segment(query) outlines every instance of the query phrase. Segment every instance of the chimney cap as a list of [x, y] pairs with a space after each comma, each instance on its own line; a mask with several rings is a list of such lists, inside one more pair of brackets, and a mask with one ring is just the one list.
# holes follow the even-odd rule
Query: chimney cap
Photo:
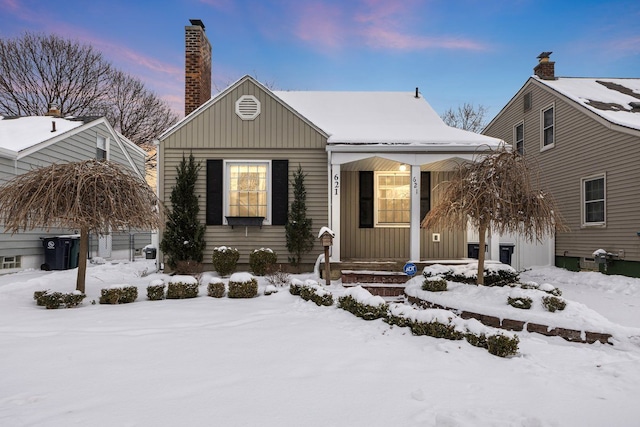
[[190, 23], [195, 26], [199, 26], [204, 30], [205, 30], [205, 26], [202, 20], [198, 19], [189, 19]]
[[545, 52], [543, 52], [538, 55], [537, 58], [541, 62], [546, 62], [548, 61], [550, 56], [553, 52], [549, 51]]

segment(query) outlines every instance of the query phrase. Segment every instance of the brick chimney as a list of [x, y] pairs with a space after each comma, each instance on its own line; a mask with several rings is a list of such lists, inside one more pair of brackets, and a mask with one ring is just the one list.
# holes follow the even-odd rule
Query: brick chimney
[[542, 52], [537, 58], [539, 62], [534, 69], [534, 74], [540, 78], [544, 80], [555, 80], [555, 62], [549, 61], [549, 57], [553, 52]]
[[202, 21], [198, 19], [190, 19], [191, 25], [185, 27], [185, 116], [189, 114], [211, 98], [211, 45], [205, 34], [205, 27]]
[[45, 116], [60, 117], [62, 116], [61, 112], [58, 106], [54, 103], [50, 103], [49, 105], [49, 109], [47, 113], [45, 113]]

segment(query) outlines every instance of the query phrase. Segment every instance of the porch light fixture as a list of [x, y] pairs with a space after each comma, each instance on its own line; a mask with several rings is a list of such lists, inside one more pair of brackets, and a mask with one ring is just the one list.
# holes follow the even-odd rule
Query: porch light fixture
[[405, 172], [407, 170], [407, 166], [406, 164], [402, 164], [399, 166], [399, 170], [402, 172]]

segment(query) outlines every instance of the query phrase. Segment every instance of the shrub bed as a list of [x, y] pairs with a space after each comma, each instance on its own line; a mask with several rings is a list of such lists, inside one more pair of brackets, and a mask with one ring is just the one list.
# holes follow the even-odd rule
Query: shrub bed
[[260, 248], [262, 249], [257, 249], [250, 253], [249, 260], [249, 264], [253, 274], [260, 276], [264, 276], [267, 272], [272, 270], [273, 266], [277, 261], [277, 255], [272, 249], [268, 248]]
[[258, 293], [258, 284], [256, 279], [248, 273], [234, 273], [229, 280], [228, 298], [254, 298]]
[[359, 286], [347, 290], [347, 294], [338, 298], [338, 307], [350, 312], [355, 315], [365, 320], [373, 320], [387, 317], [388, 309], [388, 305], [382, 297], [374, 297], [367, 291]]
[[76, 307], [81, 304], [86, 295], [77, 291], [70, 293], [52, 292], [48, 289], [43, 291], [35, 291], [33, 297], [37, 305], [46, 307], [48, 309], [57, 309], [61, 307], [68, 308]]
[[122, 285], [115, 285], [108, 288], [101, 289], [101, 295], [99, 299], [99, 304], [121, 304], [134, 302], [137, 298], [138, 294], [138, 290], [136, 286]]
[[228, 276], [236, 270], [237, 263], [239, 259], [239, 252], [237, 249], [224, 246], [214, 248], [213, 252], [212, 261], [214, 268], [220, 276]]
[[[454, 267], [450, 266], [436, 265], [428, 267], [423, 270], [423, 275], [426, 277], [438, 276], [445, 280], [469, 284], [477, 284], [477, 264], [472, 263], [464, 266], [460, 266]], [[501, 264], [490, 264], [484, 268], [484, 286], [506, 286], [512, 284], [517, 283], [519, 279], [519, 275], [512, 267]]]
[[332, 294], [317, 284], [313, 285], [304, 285], [300, 291], [301, 298], [307, 301], [313, 301], [316, 305], [321, 306], [332, 306], [334, 302]]

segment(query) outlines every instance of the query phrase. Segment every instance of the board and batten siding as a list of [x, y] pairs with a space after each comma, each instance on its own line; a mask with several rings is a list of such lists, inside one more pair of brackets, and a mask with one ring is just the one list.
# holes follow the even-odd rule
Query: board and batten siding
[[[313, 233], [315, 238], [321, 227], [328, 225], [328, 183], [326, 137], [254, 83], [248, 80], [241, 83], [176, 129], [160, 142], [159, 187], [159, 198], [170, 209], [170, 197], [177, 175], [176, 169], [183, 157], [188, 158], [191, 153], [201, 165], [195, 192], [199, 197], [199, 222], [206, 224], [206, 159], [241, 160], [288, 160], [289, 182], [300, 164], [305, 175], [307, 217], [313, 220]], [[210, 265], [214, 247], [229, 246], [237, 248], [240, 253], [239, 264], [248, 264], [250, 252], [267, 246], [276, 252], [280, 263], [287, 263], [289, 254], [286, 248], [285, 226], [279, 225], [264, 225], [260, 227], [233, 227], [226, 225], [207, 225], [205, 235], [206, 244], [203, 263]], [[253, 120], [243, 120], [235, 114], [235, 103], [242, 95], [254, 95], [260, 102], [261, 113]], [[303, 257], [302, 264], [312, 265], [323, 251], [322, 245], [316, 243], [312, 251]], [[293, 200], [293, 188], [289, 183], [288, 196], [289, 205]]]
[[[359, 228], [359, 171], [342, 171], [341, 176], [341, 258], [345, 260], [350, 259], [360, 259], [379, 260], [386, 259], [409, 260], [409, 227], [385, 227]], [[458, 259], [466, 256], [466, 234], [464, 230], [453, 232], [445, 230], [438, 230], [420, 229], [421, 243], [420, 254], [421, 260], [446, 259]], [[448, 172], [431, 172], [431, 207], [439, 201], [442, 188], [441, 184], [452, 175]], [[441, 242], [432, 242], [432, 233], [441, 233]]]
[[[640, 238], [637, 234], [640, 230], [640, 182], [638, 178], [638, 165], [640, 161], [640, 136], [614, 130], [597, 120], [581, 106], [535, 84], [529, 84], [514, 101], [484, 133], [513, 143], [513, 127], [524, 118], [524, 148], [526, 158], [540, 169], [540, 185], [551, 193], [557, 203], [562, 216], [571, 231], [556, 234], [555, 256], [583, 257], [592, 258], [594, 250], [601, 248], [616, 254], [623, 250], [625, 261], [640, 261]], [[606, 174], [606, 227], [582, 227], [582, 214], [581, 179]], [[541, 151], [541, 110], [555, 105], [555, 147]], [[529, 111], [523, 112], [523, 95], [531, 91], [533, 104]]]

